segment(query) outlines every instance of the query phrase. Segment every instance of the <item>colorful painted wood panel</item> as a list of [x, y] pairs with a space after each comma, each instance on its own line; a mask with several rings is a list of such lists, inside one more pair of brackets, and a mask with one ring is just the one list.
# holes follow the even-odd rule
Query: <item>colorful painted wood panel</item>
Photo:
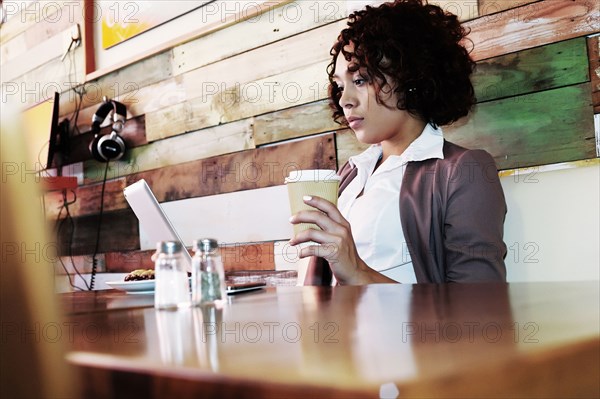
[[508, 169], [590, 158], [595, 156], [595, 142], [593, 122], [593, 111], [590, 100], [590, 84], [586, 83], [521, 96], [508, 98], [479, 104], [466, 125], [457, 127], [448, 127], [444, 129], [448, 139], [468, 148], [484, 148], [493, 155], [499, 169]]
[[[336, 149], [333, 134], [327, 134], [294, 142], [191, 161], [146, 171], [133, 173], [107, 182], [105, 189], [104, 210], [109, 211], [128, 208], [122, 193], [124, 187], [144, 178], [152, 189], [159, 202], [178, 200], [193, 197], [198, 197], [273, 186], [282, 184], [285, 177], [290, 170], [303, 169], [336, 169]], [[68, 200], [78, 199], [69, 207], [71, 216], [79, 216], [99, 213], [100, 207], [101, 182], [78, 187], [74, 194], [69, 193]], [[46, 211], [47, 216], [53, 219], [57, 217], [62, 201], [62, 192], [52, 192], [45, 195]]]
[[465, 23], [465, 26], [471, 30], [469, 37], [474, 45], [472, 56], [476, 61], [572, 38], [597, 33], [600, 29], [600, 11], [596, 0], [546, 0], [529, 4], [499, 13], [481, 17]]
[[169, 2], [168, 6], [159, 2], [145, 1], [111, 2], [101, 2], [97, 3], [100, 7], [101, 14], [102, 38], [102, 47], [106, 49], [118, 44], [179, 16], [203, 5], [206, 1], [199, 1], [193, 2], [176, 0]]
[[478, 102], [483, 102], [503, 98], [521, 95], [585, 82], [589, 80], [586, 43], [586, 38], [577, 38], [488, 59], [478, 62], [476, 70], [472, 80], [474, 85]]

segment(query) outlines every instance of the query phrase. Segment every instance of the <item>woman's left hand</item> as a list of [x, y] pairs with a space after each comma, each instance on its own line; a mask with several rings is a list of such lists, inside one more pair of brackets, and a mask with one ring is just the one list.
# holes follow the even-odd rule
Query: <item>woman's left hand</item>
[[344, 218], [334, 204], [322, 198], [315, 196], [307, 196], [303, 198], [305, 203], [317, 209], [315, 210], [300, 211], [289, 219], [292, 224], [305, 223], [315, 223], [323, 230], [309, 229], [301, 232], [290, 240], [291, 246], [311, 241], [322, 245], [313, 245], [303, 248], [300, 252], [300, 258], [311, 256], [318, 256], [327, 260], [338, 282], [345, 284], [357, 284], [361, 282], [360, 274], [366, 265], [359, 256], [354, 242], [349, 222]]

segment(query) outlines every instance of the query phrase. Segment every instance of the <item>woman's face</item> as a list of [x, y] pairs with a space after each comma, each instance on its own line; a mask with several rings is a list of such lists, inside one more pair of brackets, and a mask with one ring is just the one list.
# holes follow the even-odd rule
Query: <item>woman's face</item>
[[[365, 71], [361, 68], [353, 72], [355, 64], [353, 60], [348, 62], [341, 52], [337, 58], [333, 79], [342, 92], [339, 102], [349, 126], [355, 133], [358, 140], [367, 144], [374, 144], [401, 139], [406, 130], [416, 122], [415, 118], [406, 111], [397, 109], [398, 97], [389, 85], [383, 86], [380, 91], [380, 97], [381, 103], [377, 103], [376, 82], [370, 81]], [[352, 52], [354, 46], [346, 46], [343, 50]], [[388, 82], [394, 81], [386, 76]]]

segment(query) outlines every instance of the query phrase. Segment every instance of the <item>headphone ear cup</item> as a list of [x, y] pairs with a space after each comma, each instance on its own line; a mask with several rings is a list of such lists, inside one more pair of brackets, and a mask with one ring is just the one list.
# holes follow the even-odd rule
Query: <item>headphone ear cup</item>
[[100, 140], [103, 136], [96, 134], [91, 142], [89, 147], [90, 151], [91, 154], [94, 159], [100, 162], [105, 162], [106, 160], [100, 155], [99, 148], [99, 142]]
[[120, 159], [124, 155], [126, 148], [125, 143], [121, 137], [114, 131], [110, 134], [101, 136], [97, 134], [94, 139], [90, 144], [90, 151], [94, 159], [100, 162], [107, 162]]
[[99, 139], [96, 147], [99, 155], [103, 160], [105, 162], [116, 160], [120, 159], [124, 154], [126, 149], [125, 144], [123, 140], [117, 133], [113, 131], [110, 135], [103, 136]]
[[[90, 144], [90, 152], [94, 159], [100, 162], [107, 162], [120, 159], [124, 155], [126, 148], [124, 140], [117, 134], [122, 131], [125, 123], [126, 115], [126, 108], [123, 104], [113, 100], [107, 101], [105, 97], [104, 103], [98, 109], [92, 118], [92, 131], [95, 135], [93, 140]], [[108, 135], [100, 135], [100, 125], [110, 113], [113, 110], [113, 131]]]

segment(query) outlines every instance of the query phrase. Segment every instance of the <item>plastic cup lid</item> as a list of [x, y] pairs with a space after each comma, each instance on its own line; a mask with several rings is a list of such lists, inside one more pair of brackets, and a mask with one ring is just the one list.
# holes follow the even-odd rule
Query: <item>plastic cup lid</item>
[[342, 179], [337, 175], [335, 170], [317, 169], [315, 170], [298, 170], [290, 171], [289, 175], [285, 179], [285, 183], [301, 182], [306, 181], [339, 181]]

